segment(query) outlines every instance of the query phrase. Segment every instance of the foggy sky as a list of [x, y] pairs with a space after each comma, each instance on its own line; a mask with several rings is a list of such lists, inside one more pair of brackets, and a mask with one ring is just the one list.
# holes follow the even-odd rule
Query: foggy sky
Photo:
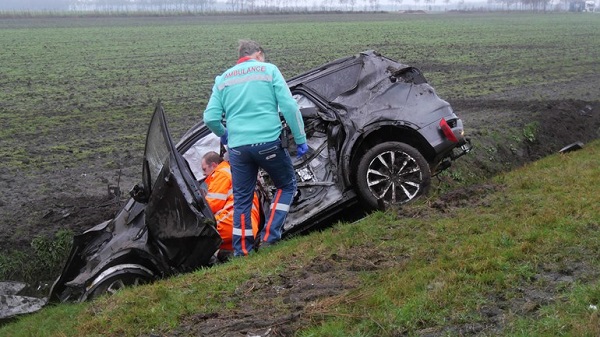
[[68, 10], [68, 5], [71, 0], [0, 0], [0, 10]]
[[[39, 11], [67, 11], [73, 4], [80, 3], [90, 2], [98, 4], [112, 4], [120, 2], [121, 4], [128, 0], [0, 0], [0, 11], [24, 10]], [[398, 7], [400, 1], [396, 0], [378, 0], [382, 10], [385, 10], [385, 6]], [[424, 0], [417, 0], [418, 4], [413, 0], [401, 0], [402, 6], [410, 6], [412, 5], [423, 6], [428, 2]], [[309, 7], [323, 2], [323, 0], [301, 0], [296, 3], [301, 3], [305, 2], [305, 6]], [[462, 2], [463, 3], [485, 2], [488, 0], [450, 0], [449, 2], [454, 4]], [[444, 4], [445, 0], [434, 0], [430, 3], [440, 6]], [[158, 5], [159, 0], [143, 0], [146, 2], [151, 1]], [[216, 1], [224, 4], [227, 0], [218, 0]], [[338, 2], [335, 0], [329, 0], [334, 3]], [[360, 9], [358, 5], [355, 9]], [[355, 2], [359, 4], [360, 0]], [[184, 0], [180, 2], [186, 2]], [[137, 1], [131, 1], [134, 3]]]

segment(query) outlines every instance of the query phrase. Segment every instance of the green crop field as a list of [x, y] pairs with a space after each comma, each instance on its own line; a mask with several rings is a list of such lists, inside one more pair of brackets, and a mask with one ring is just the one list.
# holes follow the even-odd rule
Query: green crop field
[[587, 77], [598, 76], [597, 61], [600, 57], [600, 19], [597, 15], [535, 14], [490, 15], [485, 14], [412, 16], [408, 15], [372, 14], [365, 15], [261, 16], [257, 17], [51, 18], [0, 19], [0, 88], [0, 137], [2, 141], [0, 170], [45, 170], [104, 157], [104, 168], [111, 168], [123, 161], [121, 149], [126, 146], [136, 155], [142, 150], [145, 128], [155, 102], [160, 98], [165, 105], [175, 139], [200, 117], [210, 92], [213, 78], [236, 61], [235, 49], [239, 38], [252, 38], [265, 45], [269, 61], [278, 65], [287, 78], [328, 61], [372, 48], [385, 55], [422, 68], [440, 95], [449, 100], [479, 97], [526, 86], [539, 88], [537, 95], [549, 95], [547, 86], [574, 81], [578, 83], [572, 94], [584, 99], [593, 93], [583, 83]]

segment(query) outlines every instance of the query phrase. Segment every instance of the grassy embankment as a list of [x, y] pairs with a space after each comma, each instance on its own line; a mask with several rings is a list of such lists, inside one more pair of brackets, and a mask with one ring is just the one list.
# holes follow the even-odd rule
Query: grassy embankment
[[[171, 330], [192, 315], [216, 313], [224, 317], [239, 313], [245, 303], [243, 312], [268, 312], [273, 315], [298, 314], [303, 327], [298, 336], [389, 336], [404, 333], [412, 334], [424, 329], [455, 329], [447, 332], [480, 324], [502, 335], [521, 336], [597, 336], [600, 332], [598, 312], [590, 307], [600, 305], [600, 293], [597, 232], [600, 226], [600, 195], [593, 186], [600, 186], [600, 142], [596, 141], [580, 151], [562, 155], [555, 155], [494, 178], [489, 183], [497, 186], [497, 191], [476, 197], [466, 206], [449, 208], [442, 212], [435, 212], [425, 203], [417, 203], [404, 210], [420, 217], [398, 217], [394, 212], [378, 213], [352, 224], [338, 224], [329, 230], [286, 241], [265, 253], [149, 285], [126, 290], [114, 296], [79, 305], [65, 304], [47, 308], [0, 329], [0, 334], [10, 336], [132, 336]], [[384, 263], [382, 267], [361, 269], [353, 280], [346, 280], [352, 286], [333, 297], [321, 297], [307, 302], [303, 308], [289, 308], [280, 296], [265, 296], [266, 291], [276, 292], [278, 278], [288, 270], [300, 270], [311, 265], [316, 258], [335, 261], [346, 256], [349, 269], [354, 251], [364, 253], [366, 247], [376, 253], [374, 263]], [[493, 324], [485, 314], [494, 310], [502, 313]], [[249, 288], [249, 279], [255, 285], [263, 285], [255, 289]]]

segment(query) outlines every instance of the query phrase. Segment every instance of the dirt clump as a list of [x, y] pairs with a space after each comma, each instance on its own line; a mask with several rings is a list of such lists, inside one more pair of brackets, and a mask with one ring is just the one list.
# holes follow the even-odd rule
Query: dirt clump
[[[359, 273], [366, 270], [372, 271], [393, 266], [396, 259], [388, 253], [379, 251], [375, 246], [363, 246], [353, 250], [352, 254], [338, 253], [317, 257], [307, 265], [291, 265], [284, 271], [274, 276], [252, 278], [239, 287], [230, 300], [243, 302], [245, 306], [231, 310], [225, 310], [220, 313], [200, 313], [186, 317], [179, 327], [166, 334], [171, 336], [291, 336], [310, 320], [318, 320], [326, 316], [335, 315], [329, 309], [333, 304], [348, 301], [349, 291], [356, 287]], [[265, 294], [275, 294], [277, 301], [269, 301], [270, 305], [265, 305]]]

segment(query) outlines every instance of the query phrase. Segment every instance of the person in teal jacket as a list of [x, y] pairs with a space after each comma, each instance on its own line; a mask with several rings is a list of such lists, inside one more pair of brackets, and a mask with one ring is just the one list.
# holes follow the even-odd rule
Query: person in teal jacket
[[[264, 169], [269, 175], [277, 190], [274, 194], [264, 227], [259, 235], [260, 245], [265, 246], [272, 245], [280, 240], [284, 223], [296, 190], [295, 174], [289, 152], [282, 146], [280, 138], [282, 127], [280, 113], [290, 128], [296, 144], [298, 157], [302, 156], [308, 151], [303, 121], [297, 103], [293, 97], [279, 69], [273, 64], [265, 62], [264, 50], [257, 42], [249, 40], [241, 40], [238, 47], [239, 57], [237, 64], [216, 77], [211, 96], [204, 112], [204, 122], [211, 131], [221, 138], [221, 142], [228, 147], [233, 184], [234, 205], [233, 242], [235, 256], [245, 256], [254, 249], [255, 245], [251, 222], [251, 208], [259, 167]], [[226, 128], [222, 123], [224, 118]]]

